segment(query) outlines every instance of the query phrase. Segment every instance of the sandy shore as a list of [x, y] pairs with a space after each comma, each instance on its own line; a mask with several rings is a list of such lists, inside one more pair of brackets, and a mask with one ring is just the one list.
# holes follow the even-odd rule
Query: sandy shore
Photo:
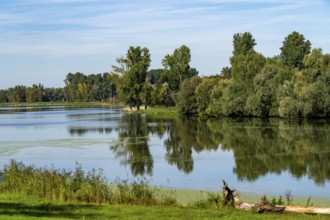
[[[127, 107], [126, 106], [123, 110], [127, 112], [132, 112], [137, 111], [137, 107], [131, 107], [133, 108]], [[143, 110], [145, 109], [145, 106], [139, 106], [141, 107], [138, 109]]]

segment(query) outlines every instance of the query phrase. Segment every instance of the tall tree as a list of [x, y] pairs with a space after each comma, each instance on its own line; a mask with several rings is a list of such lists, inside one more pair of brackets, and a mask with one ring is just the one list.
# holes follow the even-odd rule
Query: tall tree
[[131, 107], [135, 107], [139, 108], [142, 103], [141, 97], [143, 97], [144, 88], [148, 88], [144, 84], [146, 81], [147, 71], [150, 65], [151, 60], [149, 50], [146, 48], [141, 48], [140, 46], [134, 47], [131, 46], [128, 50], [125, 58], [120, 58], [116, 60], [120, 65], [118, 69], [116, 66], [113, 66], [113, 71], [117, 73], [121, 73], [122, 79], [120, 85], [121, 98], [123, 102]]
[[190, 70], [190, 64], [189, 64], [191, 60], [190, 48], [184, 45], [181, 46], [181, 47], [174, 50], [173, 54], [167, 54], [162, 61], [162, 65], [163, 65], [165, 70], [164, 73], [166, 75], [167, 81], [168, 82], [171, 89], [172, 90], [176, 92], [178, 91], [182, 82], [186, 79], [198, 74], [197, 70]]
[[231, 78], [228, 80], [232, 81], [228, 85], [223, 91], [221, 97], [221, 102], [223, 102], [220, 106], [223, 114], [228, 115], [236, 115], [238, 116], [247, 115], [245, 108], [247, 101], [248, 97], [253, 94], [253, 89], [254, 85], [253, 80], [256, 75], [260, 72], [266, 62], [266, 58], [261, 54], [258, 53], [253, 49], [256, 44], [255, 40], [252, 35], [248, 32], [241, 34], [235, 34], [233, 38], [233, 55], [230, 59], [231, 65], [230, 74]]
[[253, 49], [256, 44], [255, 40], [252, 35], [251, 33], [247, 32], [243, 33], [238, 33], [234, 34], [233, 39], [233, 46], [234, 48], [233, 53], [234, 57], [236, 55], [246, 55], [248, 51], [253, 50]]
[[287, 36], [283, 42], [283, 46], [280, 48], [281, 52], [280, 57], [284, 60], [285, 64], [293, 68], [296, 68], [301, 69], [303, 66], [303, 61], [304, 57], [310, 53], [311, 48], [311, 44], [309, 40], [305, 40], [305, 36], [295, 31], [293, 32]]

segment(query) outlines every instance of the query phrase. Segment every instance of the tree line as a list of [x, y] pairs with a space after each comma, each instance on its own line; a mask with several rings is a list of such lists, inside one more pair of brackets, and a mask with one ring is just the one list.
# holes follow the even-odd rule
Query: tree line
[[230, 61], [231, 66], [222, 69], [221, 74], [216, 76], [200, 78], [201, 77], [193, 77], [186, 80], [182, 83], [181, 88], [176, 97], [176, 104], [179, 111], [184, 114], [204, 114], [214, 116], [247, 116], [270, 117], [274, 116], [285, 117], [329, 117], [330, 113], [330, 54], [324, 54], [320, 48], [316, 48], [312, 49], [310, 41], [305, 39], [303, 35], [297, 32], [293, 32], [284, 39], [280, 55], [269, 58], [255, 51], [254, 47], [256, 43], [251, 33], [235, 34], [233, 40], [234, 49]]
[[0, 90], [0, 102], [45, 102], [52, 101], [87, 102], [91, 101], [112, 102], [120, 102], [132, 108], [138, 108], [158, 105], [169, 106], [176, 106], [180, 114], [198, 114], [218, 117], [222, 116], [295, 117], [328, 117], [330, 113], [330, 54], [324, 54], [321, 48], [311, 48], [311, 42], [298, 32], [294, 31], [285, 38], [280, 49], [281, 53], [273, 57], [266, 57], [254, 49], [257, 43], [250, 32], [238, 33], [233, 36], [233, 49], [229, 67], [224, 67], [219, 74], [206, 77], [199, 77], [197, 69], [190, 67], [191, 55], [190, 48], [184, 45], [176, 49], [170, 54], [165, 55], [162, 61], [162, 69], [149, 69], [151, 60], [148, 48], [138, 46], [129, 48], [125, 56], [118, 57], [110, 72], [99, 74], [68, 73], [64, 81], [65, 88], [45, 88], [40, 84], [29, 87], [20, 85], [4, 90]]

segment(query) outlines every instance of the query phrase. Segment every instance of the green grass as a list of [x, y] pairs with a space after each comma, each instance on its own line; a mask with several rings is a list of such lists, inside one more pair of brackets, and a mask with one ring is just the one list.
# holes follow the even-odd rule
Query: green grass
[[178, 116], [180, 115], [176, 109], [175, 107], [150, 107], [146, 109], [142, 109], [135, 112], [135, 113], [140, 114], [154, 115], [161, 116]]
[[[199, 219], [274, 219], [278, 220], [285, 219], [326, 219], [330, 216], [325, 216], [317, 215], [313, 216], [280, 214], [259, 214], [248, 211], [244, 211], [222, 206], [222, 197], [221, 193], [200, 192], [200, 198], [195, 200], [188, 197], [189, 191], [181, 192], [180, 196], [174, 192], [169, 190], [152, 188], [143, 180], [132, 183], [125, 181], [120, 181], [112, 185], [108, 185], [102, 174], [102, 170], [95, 170], [85, 173], [78, 164], [74, 171], [58, 170], [43, 168], [37, 168], [33, 166], [27, 166], [12, 160], [8, 165], [5, 166], [1, 174], [0, 191], [0, 219], [119, 219], [188, 219], [190, 220]], [[185, 205], [179, 204], [174, 196], [185, 197]]]
[[2, 194], [0, 196], [0, 219], [16, 219], [20, 220], [33, 219], [101, 219], [155, 219], [159, 220], [166, 219], [183, 219], [187, 220], [208, 219], [270, 219], [278, 220], [285, 219], [329, 219], [329, 216], [315, 215], [311, 216], [307, 215], [269, 214], [258, 214], [248, 211], [237, 210], [232, 208], [212, 209], [200, 209], [184, 207], [151, 206], [139, 205], [117, 205], [101, 204], [103, 205], [72, 202], [59, 202], [33, 198], [31, 197], [23, 197], [13, 194]]

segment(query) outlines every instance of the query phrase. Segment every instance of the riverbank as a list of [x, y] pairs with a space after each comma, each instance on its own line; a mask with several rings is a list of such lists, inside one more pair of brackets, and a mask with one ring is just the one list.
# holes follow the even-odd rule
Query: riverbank
[[0, 107], [40, 107], [55, 106], [59, 106], [78, 107], [96, 107], [105, 106], [116, 107], [120, 107], [120, 105], [118, 104], [114, 104], [106, 102], [30, 102], [32, 103], [25, 102], [21, 102], [23, 103], [0, 103]]
[[[212, 219], [216, 218], [229, 219], [295, 219], [306, 216], [301, 213], [294, 215], [288, 213], [284, 215], [266, 214], [261, 215], [250, 211], [239, 210], [226, 206], [222, 206], [222, 191], [214, 192], [191, 191], [153, 188], [143, 181], [130, 184], [126, 181], [119, 182], [113, 185], [109, 185], [103, 175], [102, 171], [93, 170], [89, 172], [85, 173], [79, 165], [72, 171], [43, 168], [37, 168], [33, 166], [26, 166], [22, 163], [11, 161], [2, 171], [0, 189], [0, 219], [32, 219], [36, 218], [49, 219], [154, 219]], [[316, 214], [312, 219], [323, 219], [330, 216]], [[307, 206], [311, 204], [308, 200]]]
[[180, 115], [175, 107], [148, 107], [146, 110], [144, 106], [141, 106], [139, 110], [138, 111], [136, 107], [131, 108], [127, 107], [124, 108], [124, 111], [131, 113], [142, 114], [152, 115], [163, 116], [178, 116]]
[[[185, 206], [189, 205], [191, 203], [206, 199], [209, 193], [218, 193], [220, 192], [215, 192], [199, 190], [179, 189], [173, 189], [174, 196], [177, 200], [178, 204]], [[306, 206], [309, 202], [309, 206], [316, 207], [330, 207], [330, 197], [326, 198], [317, 197], [313, 197], [309, 198], [300, 196], [296, 197], [294, 195], [292, 202], [293, 205], [300, 206]], [[251, 203], [253, 204], [258, 203], [261, 195], [259, 195], [251, 193], [246, 193], [242, 192], [244, 193], [239, 193], [241, 198], [244, 202]], [[266, 195], [269, 200], [273, 198], [279, 199], [279, 195]], [[287, 203], [286, 200], [282, 194], [282, 199], [285, 205]], [[170, 189], [165, 189], [168, 190]]]

